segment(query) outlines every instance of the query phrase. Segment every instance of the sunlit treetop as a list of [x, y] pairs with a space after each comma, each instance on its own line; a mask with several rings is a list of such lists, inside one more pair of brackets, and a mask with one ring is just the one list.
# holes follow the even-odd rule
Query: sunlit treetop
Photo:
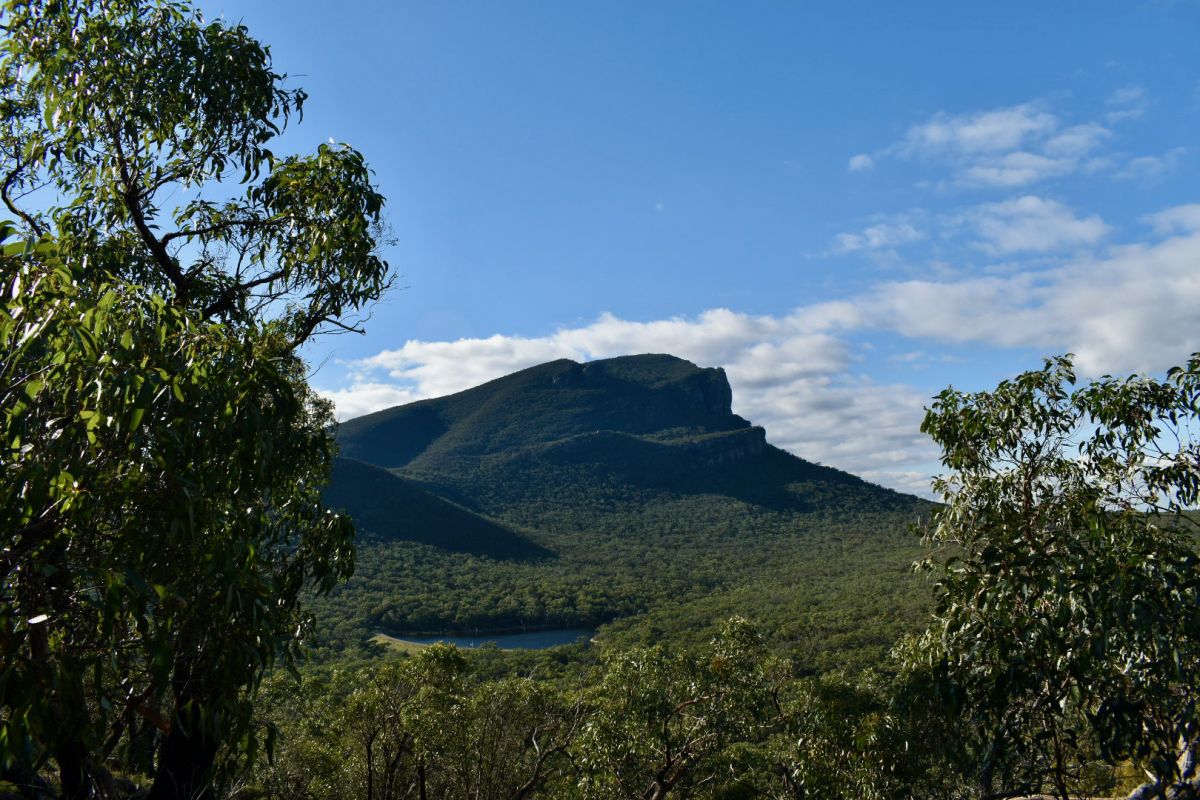
[[270, 52], [242, 26], [207, 20], [186, 4], [138, 0], [10, 3], [3, 7], [0, 52], [0, 100], [4, 119], [0, 142], [5, 161], [0, 186], [7, 211], [33, 235], [56, 233], [65, 257], [102, 259], [123, 278], [143, 283], [206, 317], [239, 322], [266, 319], [283, 328], [295, 346], [321, 330], [357, 330], [354, 313], [378, 298], [389, 283], [387, 265], [379, 256], [383, 200], [361, 155], [348, 145], [322, 144], [314, 155], [278, 157], [267, 146], [302, 109], [306, 94], [273, 69]]

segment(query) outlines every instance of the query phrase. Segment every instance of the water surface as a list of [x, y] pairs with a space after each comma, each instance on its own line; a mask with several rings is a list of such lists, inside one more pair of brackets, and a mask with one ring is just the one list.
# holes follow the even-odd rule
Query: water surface
[[396, 637], [404, 641], [419, 644], [430, 644], [439, 642], [456, 645], [461, 648], [476, 648], [492, 642], [502, 649], [542, 649], [589, 639], [594, 636], [596, 630], [585, 628], [571, 628], [530, 632], [502, 634], [483, 634], [472, 636], [408, 636]]

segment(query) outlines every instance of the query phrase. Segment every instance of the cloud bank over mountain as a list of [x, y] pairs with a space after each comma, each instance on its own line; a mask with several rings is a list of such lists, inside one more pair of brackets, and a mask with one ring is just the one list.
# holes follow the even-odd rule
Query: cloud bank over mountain
[[351, 364], [352, 382], [325, 390], [343, 419], [413, 400], [455, 392], [519, 369], [558, 358], [586, 360], [640, 352], [671, 353], [705, 366], [725, 366], [733, 387], [735, 411], [765, 426], [772, 442], [804, 457], [842, 468], [897, 488], [924, 490], [936, 455], [917, 429], [927, 397], [911, 385], [881, 382], [866, 375], [863, 365], [872, 352], [859, 338], [863, 333], [900, 337], [935, 355], [939, 345], [973, 344], [991, 348], [1030, 348], [1046, 354], [1074, 351], [1081, 374], [1161, 371], [1200, 347], [1200, 222], [1192, 205], [1164, 210], [1147, 221], [1158, 234], [1148, 241], [1110, 246], [1100, 254], [1082, 254], [1057, 266], [994, 275], [973, 273], [956, 279], [885, 281], [846, 299], [797, 307], [786, 316], [752, 315], [729, 309], [712, 309], [695, 316], [648, 321], [627, 320], [605, 313], [588, 325], [560, 329], [539, 337], [501, 335], [441, 342], [412, 341]]
[[[1129, 179], [1150, 180], [1178, 167], [1188, 151], [1176, 146], [1159, 155], [1121, 150], [1121, 131], [1144, 115], [1153, 100], [1140, 87], [1117, 88], [1091, 119], [1072, 118], [1043, 101], [975, 111], [939, 112], [908, 126], [899, 140], [842, 161], [847, 182], [880, 181], [888, 170], [918, 169], [911, 195], [932, 203], [865, 216], [811, 251], [804, 268], [824, 270], [837, 290], [819, 299], [767, 314], [722, 307], [658, 319], [629, 319], [610, 312], [538, 335], [507, 333], [448, 341], [414, 340], [344, 364], [341, 385], [316, 379], [344, 419], [413, 400], [452, 393], [526, 367], [559, 358], [585, 360], [637, 353], [671, 353], [704, 366], [725, 366], [734, 392], [734, 411], [766, 427], [770, 441], [807, 459], [835, 466], [895, 488], [927, 493], [929, 477], [938, 470], [937, 454], [919, 429], [925, 403], [950, 379], [963, 388], [988, 388], [1004, 373], [971, 369], [978, 360], [1034, 368], [1040, 356], [1073, 352], [1081, 375], [1161, 371], [1200, 349], [1200, 203], [1171, 204], [1132, 219], [1108, 219], [1089, 207], [1099, 183], [1109, 195]], [[870, 280], [838, 281], [839, 269], [852, 263]]]

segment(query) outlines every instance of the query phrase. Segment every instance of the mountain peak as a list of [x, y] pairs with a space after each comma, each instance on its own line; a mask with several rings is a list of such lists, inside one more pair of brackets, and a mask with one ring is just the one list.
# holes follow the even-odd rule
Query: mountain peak
[[344, 455], [388, 467], [402, 467], [414, 461], [509, 451], [581, 434], [607, 431], [642, 436], [684, 431], [700, 434], [749, 428], [749, 423], [731, 412], [732, 392], [723, 369], [705, 368], [668, 354], [643, 354], [578, 363], [565, 358], [532, 367], [449, 396], [399, 406], [343, 423], [338, 433]]
[[[765, 431], [731, 412], [731, 388], [723, 369], [702, 367], [667, 354], [645, 354], [580, 363], [564, 359], [532, 367], [455, 394], [400, 406], [343, 423], [338, 433], [342, 456], [381, 467], [373, 486], [389, 473], [450, 501], [456, 508], [437, 508], [436, 519], [468, 533], [484, 529], [462, 515], [467, 512], [541, 528], [550, 518], [529, 511], [540, 509], [558, 521], [640, 513], [647, 502], [666, 503], [692, 496], [786, 513], [845, 508], [891, 510], [911, 507], [913, 499], [873, 485], [846, 473], [804, 461], [767, 443]], [[417, 531], [407, 537], [479, 552], [480, 542], [459, 543], [466, 533], [437, 537]], [[390, 507], [372, 517], [363, 515], [363, 525], [372, 530], [403, 516], [401, 507]], [[508, 531], [477, 535], [505, 552], [519, 550]], [[361, 500], [368, 472], [363, 464], [350, 480], [347, 498]], [[382, 487], [366, 493], [389, 494]]]

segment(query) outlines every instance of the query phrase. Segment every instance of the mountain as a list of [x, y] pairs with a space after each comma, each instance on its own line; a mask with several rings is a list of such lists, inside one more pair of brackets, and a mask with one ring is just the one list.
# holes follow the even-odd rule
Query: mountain
[[709, 432], [749, 428], [749, 423], [730, 412], [731, 390], [722, 369], [701, 369], [687, 361], [664, 355], [622, 357], [582, 364], [564, 359], [529, 368], [453, 395], [399, 406], [345, 422], [338, 431], [343, 455], [391, 468], [432, 463], [458, 456], [500, 453], [535, 444], [547, 443], [594, 431], [617, 431], [645, 436], [673, 428]]
[[930, 510], [929, 503], [796, 456], [770, 444], [768, 432], [731, 412], [732, 393], [725, 372], [661, 353], [585, 362], [558, 360], [523, 370], [452, 395], [399, 406], [345, 422], [337, 430], [342, 455], [326, 498], [351, 512], [362, 532], [355, 577], [320, 606], [332, 639], [346, 646], [376, 631], [401, 633], [600, 626], [602, 642], [704, 642], [719, 621], [737, 613], [753, 620], [777, 642], [803, 642], [808, 668], [875, 664], [899, 635], [919, 624], [928, 613], [928, 590], [909, 568], [921, 548], [906, 526]]
[[327, 506], [350, 514], [359, 530], [379, 541], [405, 541], [427, 544], [444, 550], [501, 558], [540, 558], [552, 555], [549, 551], [509, 528], [470, 512], [430, 493], [411, 481], [380, 468], [353, 459], [339, 458], [334, 463], [330, 483], [325, 490], [324, 499]]
[[645, 489], [690, 494], [722, 494], [767, 506], [809, 510], [850, 506], [880, 510], [912, 507], [913, 498], [870, 484], [848, 473], [810, 463], [766, 443], [765, 431], [731, 412], [732, 392], [723, 369], [703, 368], [671, 355], [635, 355], [583, 363], [563, 359], [533, 367], [450, 396], [400, 406], [345, 422], [338, 431], [342, 455], [405, 473], [432, 490], [485, 513], [501, 513], [514, 506], [543, 500], [550, 489], [574, 488], [583, 494], [571, 502], [584, 503], [591, 490], [601, 490], [607, 496], [620, 486], [639, 496]]

